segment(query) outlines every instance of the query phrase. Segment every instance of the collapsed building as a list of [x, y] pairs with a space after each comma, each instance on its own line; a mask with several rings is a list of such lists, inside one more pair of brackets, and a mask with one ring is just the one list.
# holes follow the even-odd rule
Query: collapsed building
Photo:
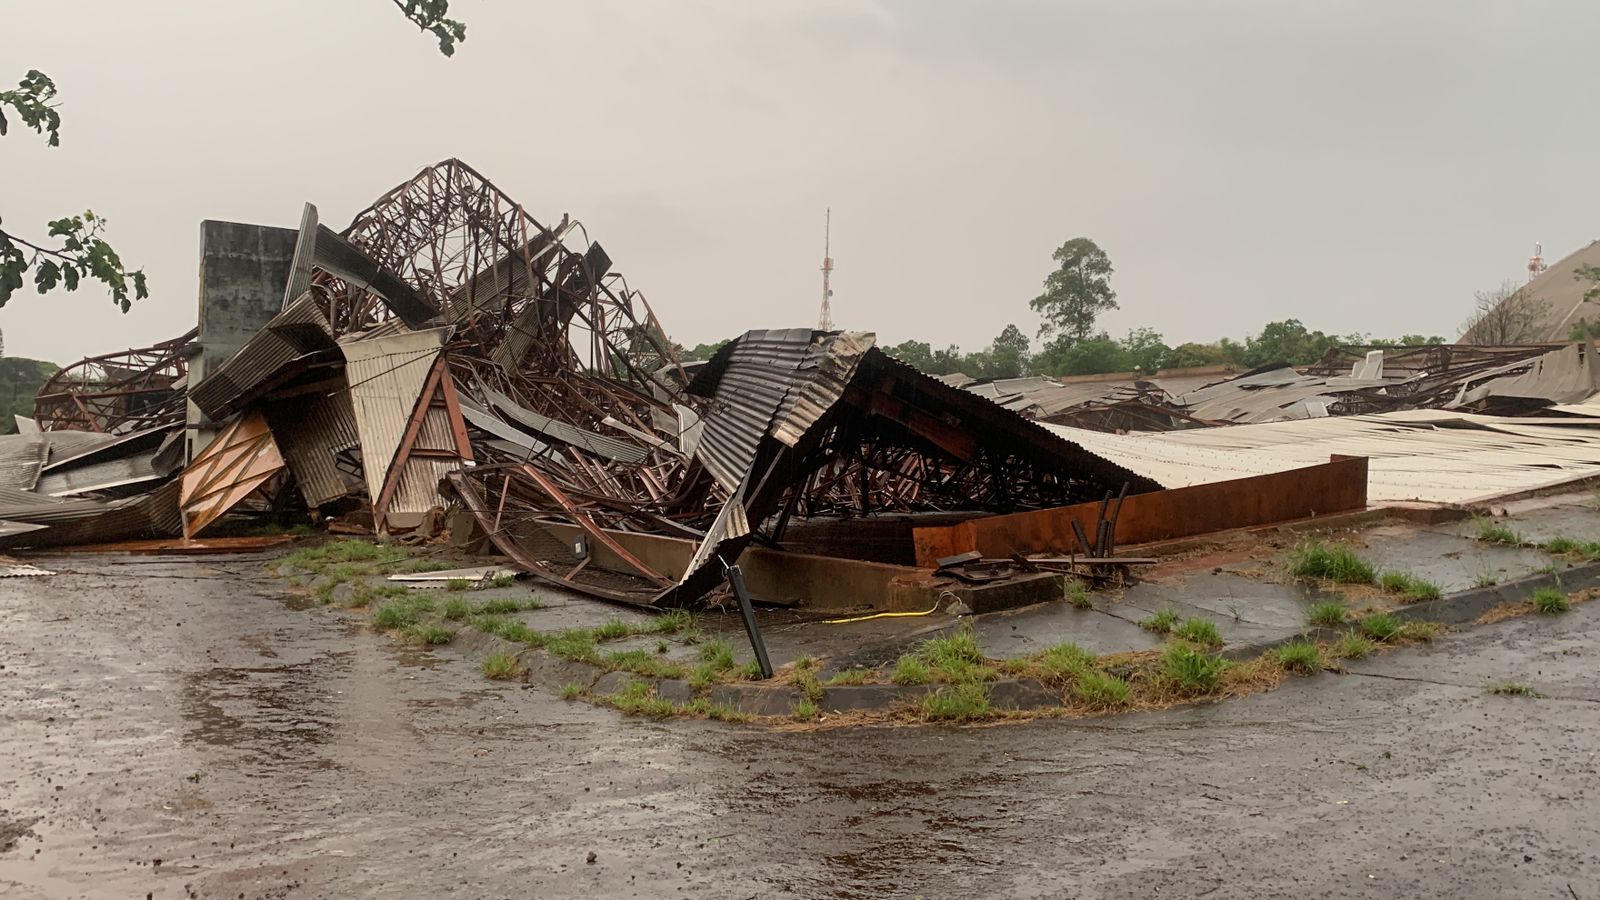
[[[202, 225], [199, 316], [195, 330], [152, 347], [91, 358], [63, 370], [40, 391], [34, 415], [0, 443], [0, 545], [44, 547], [162, 538], [203, 539], [234, 511], [303, 508], [310, 517], [395, 540], [450, 531], [460, 544], [492, 547], [544, 579], [596, 596], [643, 605], [691, 605], [719, 586], [725, 566], [751, 547], [782, 553], [786, 545], [820, 551], [754, 567], [751, 581], [765, 596], [803, 603], [829, 585], [794, 586], [798, 557], [861, 562], [870, 593], [884, 594], [915, 560], [912, 525], [1049, 508], [1160, 489], [1159, 484], [1095, 456], [991, 402], [939, 382], [883, 354], [871, 334], [800, 329], [748, 332], [705, 364], [684, 367], [650, 307], [574, 219], [546, 227], [468, 165], [448, 159], [386, 193], [339, 232], [324, 226], [308, 203], [298, 230], [209, 221]], [[861, 540], [863, 522], [872, 522], [878, 539]]]
[[[87, 358], [52, 377], [16, 435], [0, 437], [0, 547], [206, 547], [245, 512], [403, 541], [448, 537], [456, 546], [499, 554], [541, 579], [600, 599], [655, 608], [717, 603], [731, 565], [758, 600], [789, 607], [924, 610], [954, 598], [974, 611], [1062, 597], [1065, 577], [1118, 578], [1141, 559], [1118, 556], [1119, 546], [1367, 509], [1370, 456], [1382, 499], [1427, 495], [1446, 503], [1474, 498], [1473, 475], [1491, 467], [1507, 490], [1600, 473], [1600, 410], [1581, 405], [1600, 389], [1591, 344], [1339, 351], [1302, 370], [1275, 365], [1229, 377], [1163, 374], [1122, 384], [1026, 379], [978, 383], [929, 377], [882, 352], [871, 333], [803, 329], [749, 330], [706, 362], [684, 364], [651, 308], [574, 218], [546, 226], [464, 162], [445, 160], [389, 191], [336, 232], [306, 203], [298, 229], [209, 221], [202, 224], [197, 327], [151, 347]], [[1415, 460], [1457, 454], [1450, 485], [1414, 477]], [[1535, 454], [1504, 451], [1513, 439]]]

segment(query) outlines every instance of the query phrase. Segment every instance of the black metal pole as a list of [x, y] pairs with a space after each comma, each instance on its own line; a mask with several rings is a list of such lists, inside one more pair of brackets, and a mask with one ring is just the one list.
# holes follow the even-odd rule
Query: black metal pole
[[738, 565], [726, 566], [725, 575], [739, 602], [745, 628], [758, 664], [764, 679], [770, 679], [774, 673], [755, 616], [754, 609]]

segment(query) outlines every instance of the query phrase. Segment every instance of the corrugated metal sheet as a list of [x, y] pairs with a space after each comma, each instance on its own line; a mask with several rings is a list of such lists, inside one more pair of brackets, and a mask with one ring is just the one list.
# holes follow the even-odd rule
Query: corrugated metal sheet
[[1523, 361], [1501, 369], [1527, 368], [1524, 373], [1464, 384], [1452, 406], [1466, 405], [1492, 396], [1531, 398], [1566, 403], [1583, 401], [1600, 391], [1600, 367], [1594, 364], [1595, 349], [1591, 341], [1572, 344], [1547, 353], [1529, 362]]
[[172, 426], [141, 430], [123, 435], [102, 435], [83, 432], [48, 432], [44, 434], [65, 434], [74, 436], [61, 444], [53, 444], [50, 458], [41, 472], [47, 473], [125, 456], [142, 451], [158, 448], [176, 429]]
[[30, 491], [37, 484], [41, 470], [48, 456], [49, 446], [41, 436], [16, 434], [0, 436], [0, 486]]
[[362, 453], [364, 474], [370, 497], [378, 498], [434, 362], [450, 331], [447, 327], [427, 330], [344, 342], [340, 346], [347, 360], [346, 377], [349, 383], [354, 415]]
[[353, 285], [378, 295], [393, 312], [410, 328], [420, 328], [438, 314], [432, 303], [398, 275], [381, 265], [365, 252], [325, 226], [317, 225], [315, 265]]
[[154, 481], [165, 477], [165, 473], [158, 471], [155, 465], [158, 450], [146, 450], [126, 456], [73, 465], [48, 472], [40, 478], [35, 490], [39, 494], [58, 497], [105, 490]]
[[267, 411], [268, 419], [286, 463], [294, 477], [308, 506], [316, 507], [349, 494], [347, 477], [337, 466], [337, 454], [360, 446], [351, 397], [348, 390], [340, 389], [331, 393], [272, 404]]
[[[175, 536], [182, 532], [178, 506], [179, 482], [175, 480], [151, 492], [134, 498], [90, 506], [88, 501], [70, 501], [58, 505], [57, 510], [76, 509], [71, 513], [59, 512], [48, 528], [23, 534], [0, 535], [0, 545], [40, 547], [112, 542], [131, 539]], [[0, 506], [0, 520], [29, 521], [5, 514], [5, 508]], [[32, 516], [35, 524], [47, 524], [36, 514]]]
[[480, 389], [497, 410], [513, 422], [552, 439], [618, 462], [635, 465], [642, 462], [649, 456], [644, 449], [634, 444], [583, 430], [566, 422], [559, 421], [524, 408], [508, 397], [481, 384]]
[[1600, 419], [1529, 419], [1475, 415], [1432, 410], [1414, 411], [1154, 433], [1117, 435], [1051, 425], [1046, 428], [1126, 467], [1174, 487], [1216, 482], [1326, 462], [1331, 454], [1369, 457], [1369, 497], [1375, 501], [1414, 500], [1445, 503], [1469, 503], [1600, 475]]
[[209, 374], [189, 392], [189, 399], [211, 419], [222, 419], [237, 411], [252, 391], [260, 387], [286, 366], [303, 357], [335, 346], [331, 328], [312, 295], [305, 294], [287, 306], [233, 356]]
[[65, 499], [49, 497], [28, 491], [0, 487], [0, 520], [49, 525], [72, 521], [102, 512], [108, 507], [104, 501], [80, 498]]
[[[760, 439], [767, 434], [796, 384], [798, 370], [814, 352], [825, 354], [835, 335], [806, 329], [751, 331], [721, 350], [688, 386], [689, 393], [712, 398], [695, 455], [722, 486], [731, 492], [739, 485], [754, 460]], [[813, 352], [814, 341], [824, 346]]]

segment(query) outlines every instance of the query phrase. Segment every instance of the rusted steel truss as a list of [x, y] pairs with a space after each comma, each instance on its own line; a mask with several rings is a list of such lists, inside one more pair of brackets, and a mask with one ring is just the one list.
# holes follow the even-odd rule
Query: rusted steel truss
[[183, 335], [155, 345], [86, 358], [57, 372], [41, 388], [35, 400], [34, 417], [42, 430], [77, 430], [119, 434], [181, 423], [185, 417], [185, 395], [179, 384], [188, 373], [188, 363], [199, 329], [194, 329]]

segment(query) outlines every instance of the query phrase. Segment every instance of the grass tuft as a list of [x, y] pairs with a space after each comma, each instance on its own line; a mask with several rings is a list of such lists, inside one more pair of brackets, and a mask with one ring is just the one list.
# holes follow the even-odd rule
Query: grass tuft
[[372, 622], [375, 627], [385, 630], [404, 628], [415, 625], [424, 609], [423, 605], [407, 599], [394, 599], [384, 603], [373, 613]]
[[563, 684], [560, 688], [560, 695], [563, 700], [570, 701], [576, 700], [582, 697], [586, 690], [581, 684], [574, 682], [570, 682]]
[[488, 655], [482, 662], [482, 670], [484, 675], [489, 678], [499, 680], [505, 680], [515, 678], [521, 671], [520, 666], [513, 656], [502, 651], [498, 651]]
[[1491, 695], [1537, 697], [1541, 696], [1528, 685], [1513, 681], [1486, 683], [1483, 688], [1483, 693]]
[[1068, 581], [1064, 591], [1064, 599], [1072, 606], [1079, 609], [1093, 609], [1093, 598], [1087, 586], [1081, 581], [1074, 579]]
[[793, 712], [793, 716], [796, 720], [807, 721], [816, 719], [820, 713], [819, 705], [808, 698], [802, 698], [795, 706]]
[[593, 630], [593, 638], [601, 641], [618, 639], [634, 635], [634, 628], [628, 623], [618, 618], [611, 618], [604, 622]]
[[1375, 574], [1372, 566], [1345, 544], [1325, 544], [1314, 540], [1300, 545], [1291, 552], [1288, 563], [1289, 573], [1296, 578], [1321, 580], [1344, 584], [1364, 584], [1373, 582]]
[[495, 575], [489, 580], [489, 586], [493, 588], [507, 588], [513, 586], [516, 581], [516, 575], [508, 572], [503, 572]]
[[699, 656], [703, 663], [710, 666], [717, 672], [727, 671], [735, 668], [734, 653], [731, 643], [725, 639], [717, 638], [702, 645], [699, 651]]
[[921, 710], [923, 719], [929, 721], [968, 721], [988, 717], [992, 712], [988, 687], [980, 683], [964, 683], [942, 688], [924, 697]]
[[687, 610], [674, 609], [662, 613], [651, 622], [647, 630], [654, 634], [673, 634], [694, 628], [694, 618]]
[[462, 598], [448, 598], [441, 608], [441, 614], [446, 620], [457, 621], [467, 618], [472, 612], [470, 604]]
[[1479, 519], [1477, 523], [1476, 539], [1481, 542], [1505, 545], [1519, 546], [1525, 543], [1523, 536], [1506, 524], [1488, 519]]
[[498, 598], [485, 601], [477, 607], [479, 612], [492, 615], [518, 612], [523, 608], [523, 604], [518, 600], [509, 598]]
[[1156, 634], [1169, 634], [1180, 621], [1178, 614], [1174, 610], [1164, 609], [1138, 622], [1139, 627]]
[[1308, 617], [1310, 624], [1325, 627], [1336, 627], [1345, 623], [1349, 614], [1347, 609], [1343, 604], [1336, 601], [1324, 601], [1311, 606]]
[[686, 672], [683, 666], [663, 659], [644, 650], [630, 650], [609, 652], [600, 657], [599, 664], [610, 671], [625, 671], [652, 678], [682, 678]]
[[1583, 546], [1579, 541], [1563, 536], [1558, 536], [1545, 542], [1541, 547], [1545, 552], [1556, 555], [1564, 555], [1577, 554]]
[[565, 660], [593, 663], [598, 662], [599, 656], [596, 647], [596, 633], [588, 629], [575, 628], [561, 631], [545, 639], [545, 647], [552, 655]]
[[841, 671], [832, 676], [827, 682], [829, 686], [852, 685], [861, 685], [869, 683], [873, 674], [873, 670], [863, 667], [853, 667]]
[[1535, 590], [1532, 594], [1530, 600], [1535, 611], [1541, 614], [1550, 615], [1564, 613], [1570, 610], [1571, 603], [1565, 594], [1557, 588], [1549, 587], [1544, 587]]
[[967, 628], [953, 634], [924, 641], [917, 649], [916, 654], [925, 664], [932, 679], [948, 683], [980, 682], [993, 677], [995, 673], [989, 666], [975, 635]]
[[1404, 627], [1400, 619], [1392, 614], [1384, 612], [1375, 612], [1361, 618], [1358, 622], [1358, 626], [1363, 634], [1374, 641], [1385, 642], [1400, 634]]
[[1308, 675], [1314, 674], [1322, 669], [1322, 652], [1316, 644], [1303, 639], [1290, 642], [1279, 647], [1275, 652], [1276, 659], [1285, 670], [1295, 674]]
[[891, 681], [898, 685], [920, 685], [929, 683], [932, 679], [932, 675], [928, 667], [920, 658], [913, 654], [905, 654], [899, 658], [891, 675]]
[[1093, 667], [1095, 656], [1071, 641], [1051, 646], [1039, 656], [1039, 667], [1044, 678], [1051, 681], [1062, 682], [1081, 677], [1084, 672]]
[[1335, 642], [1332, 649], [1334, 654], [1341, 659], [1364, 659], [1371, 655], [1376, 649], [1375, 643], [1357, 631], [1348, 631]]
[[680, 711], [678, 706], [669, 701], [656, 697], [654, 685], [643, 681], [631, 681], [606, 698], [614, 707], [625, 714], [661, 719], [674, 715]]
[[1173, 636], [1206, 647], [1220, 647], [1223, 643], [1223, 639], [1216, 625], [1208, 620], [1197, 618], [1190, 618], [1183, 622], [1174, 629]]
[[1092, 669], [1084, 669], [1077, 673], [1072, 689], [1074, 697], [1080, 702], [1091, 708], [1101, 710], [1117, 708], [1127, 703], [1131, 693], [1131, 687], [1127, 681], [1107, 673]]
[[1398, 595], [1403, 602], [1410, 603], [1437, 600], [1442, 596], [1442, 589], [1435, 584], [1403, 571], [1385, 571], [1378, 579], [1378, 585], [1387, 592]]
[[446, 590], [450, 592], [464, 592], [473, 589], [479, 582], [472, 579], [464, 578], [451, 578], [446, 580], [444, 585]]
[[432, 646], [447, 644], [453, 639], [455, 632], [451, 629], [435, 625], [418, 625], [409, 626], [405, 632], [407, 638], [420, 644]]
[[1191, 694], [1203, 694], [1215, 691], [1227, 666], [1227, 662], [1220, 657], [1197, 649], [1186, 644], [1172, 644], [1163, 655], [1163, 673], [1181, 692]]

